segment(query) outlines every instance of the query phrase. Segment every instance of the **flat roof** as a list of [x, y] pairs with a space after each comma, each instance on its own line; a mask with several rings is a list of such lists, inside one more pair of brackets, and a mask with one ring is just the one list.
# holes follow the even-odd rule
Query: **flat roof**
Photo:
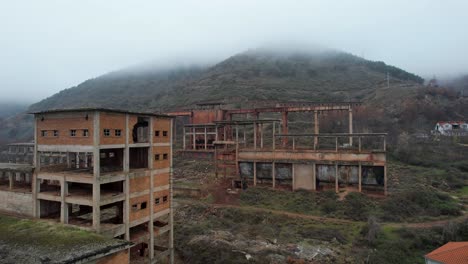
[[125, 250], [134, 244], [124, 240], [109, 238], [90, 231], [86, 231], [75, 227], [41, 220], [37, 220], [23, 219], [10, 216], [0, 215], [0, 247], [2, 251], [0, 263], [86, 263], [100, 258], [101, 257]]
[[95, 108], [81, 108], [59, 109], [51, 109], [39, 111], [31, 112], [28, 113], [31, 114], [36, 114], [34, 115], [41, 114], [55, 113], [72, 112], [87, 112], [91, 111], [106, 112], [123, 113], [127, 114], [140, 115], [147, 115], [160, 117], [173, 118], [175, 117], [173, 117], [165, 114], [148, 112], [140, 112], [128, 110], [119, 109], [105, 108], [99, 108], [93, 107]]
[[27, 172], [31, 172], [34, 168], [35, 167], [30, 164], [26, 164], [10, 163], [0, 163], [0, 170], [3, 171], [10, 171]]

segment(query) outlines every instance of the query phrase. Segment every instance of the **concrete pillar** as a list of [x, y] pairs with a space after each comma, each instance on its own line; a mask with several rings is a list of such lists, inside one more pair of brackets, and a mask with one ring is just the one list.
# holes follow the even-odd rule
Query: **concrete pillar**
[[[170, 180], [169, 185], [170, 183], [170, 195], [169, 193], [170, 201], [170, 207], [169, 220], [170, 228], [169, 241], [170, 259], [169, 264], [174, 264], [174, 241], [173, 214], [173, 207], [174, 209], [173, 200], [173, 149], [173, 145], [172, 138], [169, 140], [171, 141], [170, 148], [170, 169], [169, 174]], [[172, 120], [171, 125], [171, 131], [173, 130], [173, 126], [174, 120]]]
[[207, 150], [207, 140], [208, 142], [207, 133], [207, 127], [205, 127], [204, 130], [204, 149]]
[[[350, 105], [349, 112], [349, 134], [353, 134], [353, 115], [351, 106]], [[349, 138], [349, 145], [352, 146], [353, 144], [353, 139], [351, 135]]]
[[84, 155], [84, 159], [85, 165], [84, 163], [85, 168], [88, 168], [89, 164], [88, 163], [88, 152], [85, 152]]
[[276, 122], [274, 121], [273, 120], [272, 127], [273, 125], [272, 130], [272, 149], [275, 150], [276, 140]]
[[339, 193], [339, 187], [338, 174], [339, 176], [338, 169], [338, 163], [335, 163], [335, 189], [336, 193]]
[[100, 121], [99, 123], [100, 117], [99, 112], [94, 112], [94, 119], [93, 127], [94, 125], [93, 134], [93, 173], [94, 177], [93, 186], [93, 229], [98, 232], [100, 231], [100, 202], [101, 198], [100, 191], [100, 180], [99, 182], [100, 174], [100, 147], [99, 149], [100, 141]]
[[253, 137], [254, 145], [254, 149], [256, 149], [257, 145], [257, 124], [258, 123], [254, 122], [254, 126], [253, 128], [254, 130], [253, 135], [254, 133]]
[[313, 163], [312, 169], [313, 171], [312, 170], [313, 180], [313, 190], [317, 190], [316, 181], [316, 163]]
[[264, 143], [263, 138], [263, 130], [264, 126], [262, 122], [260, 125], [260, 148], [263, 149], [263, 141]]
[[69, 212], [69, 207], [67, 203], [66, 204], [65, 199], [68, 195], [68, 184], [65, 179], [61, 181], [61, 223], [68, 224]]
[[256, 162], [253, 162], [253, 170], [254, 176], [253, 174], [254, 178], [254, 186], [256, 186], [257, 182], [257, 177], [256, 173], [257, 171], [256, 166]]
[[247, 145], [246, 138], [246, 127], [244, 124], [243, 129], [243, 133], [244, 147], [248, 146]]
[[295, 164], [291, 164], [292, 168], [292, 191], [296, 190], [295, 189]]
[[67, 169], [68, 167], [70, 170], [71, 166], [70, 153], [68, 152], [66, 152]]
[[361, 192], [362, 192], [362, 167], [361, 162], [359, 162], [358, 171], [358, 191]]
[[186, 147], [186, 131], [184, 126], [183, 128], [183, 148], [185, 151]]
[[192, 142], [193, 146], [192, 144], [192, 149], [195, 150], [196, 148], [196, 129], [194, 126], [192, 129]]
[[[316, 109], [314, 112], [314, 134], [319, 134], [319, 125], [318, 112]], [[314, 149], [316, 149], [318, 145], [318, 138], [316, 135], [314, 138]]]
[[[129, 176], [129, 142], [130, 138], [129, 133], [130, 132], [129, 125], [129, 116], [130, 115], [126, 114], [125, 129], [125, 144], [123, 162], [123, 167], [125, 178], [123, 189], [125, 196], [125, 200], [123, 206], [123, 214], [125, 229], [125, 234], [124, 236], [125, 240], [130, 240], [130, 226], [129, 228], [130, 220], [130, 186], [129, 181], [130, 183]], [[184, 138], [185, 136], [185, 129], [184, 131]], [[185, 143], [185, 137], [184, 139], [184, 145]]]
[[386, 196], [388, 195], [387, 184], [387, 166], [385, 163], [384, 168], [384, 195]]
[[[282, 134], [288, 134], [288, 112], [282, 112]], [[285, 148], [288, 143], [288, 139], [287, 137], [283, 137], [282, 140], [282, 146]]]
[[79, 152], [76, 152], [76, 164], [75, 162], [76, 169], [79, 169], [80, 167], [80, 161]]
[[272, 186], [274, 189], [276, 185], [275, 172], [275, 162], [272, 162]]
[[[153, 147], [153, 138], [155, 137], [150, 137], [149, 141], [150, 145], [148, 149], [148, 168], [150, 171], [150, 184], [149, 188], [150, 194], [150, 198], [148, 202], [148, 206], [150, 210], [150, 217], [148, 225], [149, 238], [149, 256], [150, 264], [154, 257], [154, 182], [153, 167], [154, 161], [153, 163], [154, 158]], [[150, 117], [149, 124], [150, 129], [152, 130], [154, 122], [155, 122], [154, 117]], [[172, 130], [171, 133], [168, 135], [172, 135]], [[171, 146], [172, 148], [172, 143]]]
[[14, 186], [14, 183], [13, 172], [11, 171], [8, 172], [9, 176], [9, 189], [12, 190]]

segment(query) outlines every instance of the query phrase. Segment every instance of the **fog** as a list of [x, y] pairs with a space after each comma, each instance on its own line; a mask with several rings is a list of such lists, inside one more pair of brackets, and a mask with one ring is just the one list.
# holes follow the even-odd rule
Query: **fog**
[[425, 77], [440, 76], [455, 76], [462, 73], [468, 73], [468, 35], [465, 31], [468, 27], [468, 1], [458, 0], [422, 0], [408, 1], [398, 0], [378, 1], [372, 0], [364, 1], [276, 1], [272, 0], [254, 1], [247, 0], [243, 1], [106, 1], [102, 0], [12, 1], [1, 0], [0, 15], [0, 102], [11, 101], [34, 102], [86, 80], [111, 71], [147, 62], [159, 65], [172, 64], [211, 64], [243, 51], [273, 44], [285, 50], [300, 46], [327, 47], [345, 51], [372, 60], [380, 60]]

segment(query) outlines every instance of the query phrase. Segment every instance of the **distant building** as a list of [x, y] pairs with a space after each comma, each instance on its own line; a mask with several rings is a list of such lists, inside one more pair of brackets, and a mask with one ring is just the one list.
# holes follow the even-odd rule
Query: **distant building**
[[455, 264], [468, 263], [468, 242], [448, 242], [448, 243], [431, 252], [424, 256], [426, 264]]
[[446, 136], [463, 135], [468, 135], [468, 123], [464, 121], [441, 121], [437, 122], [435, 127], [433, 133], [442, 135]]

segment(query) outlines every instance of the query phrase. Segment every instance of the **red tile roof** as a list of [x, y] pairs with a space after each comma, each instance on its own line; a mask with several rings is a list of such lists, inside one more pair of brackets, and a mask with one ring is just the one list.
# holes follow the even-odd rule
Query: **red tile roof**
[[446, 264], [468, 264], [468, 242], [448, 242], [448, 243], [429, 253], [425, 257], [432, 260], [440, 262]]

